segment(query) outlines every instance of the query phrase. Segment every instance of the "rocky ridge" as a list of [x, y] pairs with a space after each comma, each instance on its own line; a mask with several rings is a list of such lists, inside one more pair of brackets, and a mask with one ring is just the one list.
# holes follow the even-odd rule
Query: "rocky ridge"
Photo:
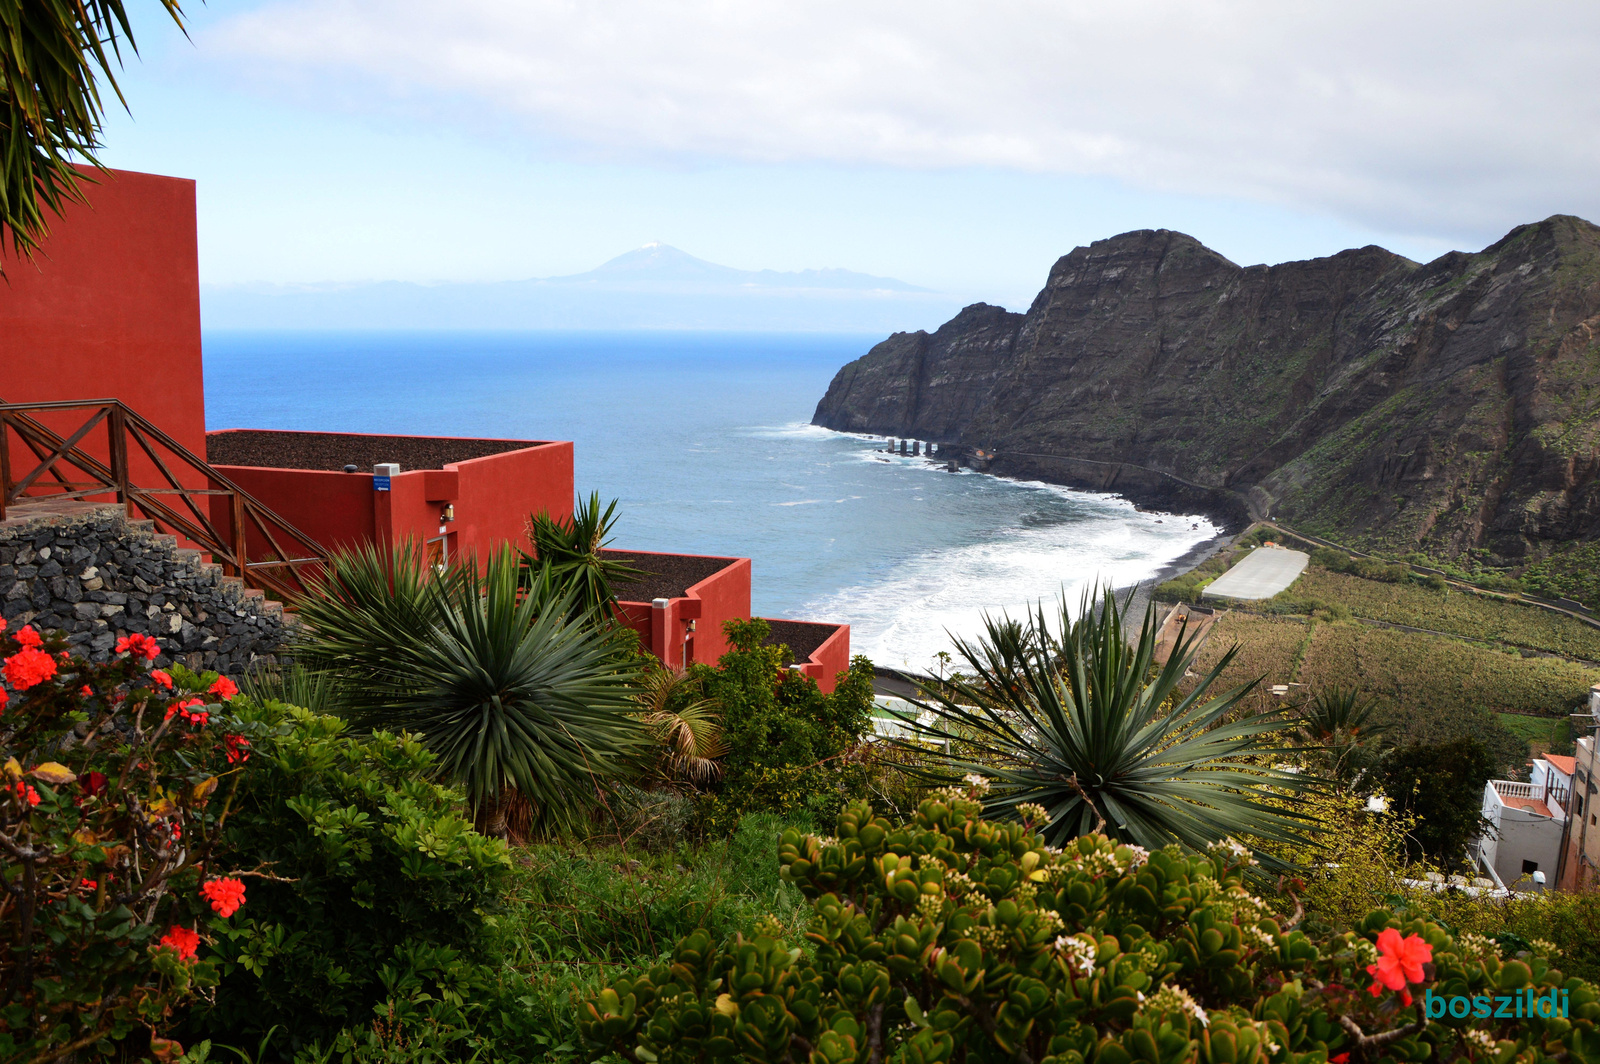
[[1521, 567], [1600, 535], [1600, 226], [1574, 216], [1522, 226], [1479, 254], [1452, 253], [1422, 265], [1372, 245], [1309, 261], [1242, 268], [1184, 234], [1162, 230], [1125, 233], [1064, 255], [1025, 315], [982, 304], [968, 307], [934, 333], [897, 333], [839, 371], [817, 408], [813, 423], [833, 429], [916, 438], [963, 450], [996, 452], [990, 471], [1119, 492], [1148, 505], [1203, 509], [1233, 521], [1269, 513], [1295, 527], [1370, 548]]

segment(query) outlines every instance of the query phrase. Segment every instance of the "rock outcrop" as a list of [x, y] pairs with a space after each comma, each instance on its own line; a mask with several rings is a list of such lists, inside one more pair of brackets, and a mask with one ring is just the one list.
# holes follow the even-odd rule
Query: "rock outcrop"
[[1455, 557], [1467, 552], [1504, 566], [1531, 562], [1560, 544], [1600, 536], [1600, 227], [1575, 217], [1558, 216], [1519, 228], [1479, 254], [1451, 253], [1423, 266], [1375, 246], [1278, 266], [1240, 267], [1181, 233], [1143, 230], [1097, 242], [1061, 257], [1026, 315], [975, 304], [933, 333], [895, 334], [837, 373], [813, 420], [828, 428], [915, 438], [997, 453], [990, 470], [1121, 492], [1148, 505], [1200, 506], [1229, 518], [1268, 513], [1305, 530], [1380, 549]]

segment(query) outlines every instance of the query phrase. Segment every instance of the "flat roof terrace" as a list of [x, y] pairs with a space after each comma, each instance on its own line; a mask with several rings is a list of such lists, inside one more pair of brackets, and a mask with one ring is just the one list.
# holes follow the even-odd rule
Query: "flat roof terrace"
[[381, 463], [398, 463], [402, 471], [440, 469], [447, 465], [543, 445], [549, 441], [537, 441], [241, 429], [210, 432], [206, 436], [207, 460], [213, 465], [327, 471], [339, 472], [352, 463], [363, 473], [371, 473], [374, 465]]
[[736, 558], [651, 553], [640, 554], [619, 550], [606, 550], [601, 553], [606, 559], [630, 565], [642, 571], [640, 576], [615, 582], [613, 588], [619, 601], [650, 602], [658, 598], [682, 598], [687, 596], [689, 588], [737, 562]]

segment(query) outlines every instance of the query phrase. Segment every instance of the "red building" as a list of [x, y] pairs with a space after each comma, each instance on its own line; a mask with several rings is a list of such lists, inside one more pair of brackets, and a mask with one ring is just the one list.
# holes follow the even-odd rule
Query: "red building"
[[[167, 499], [172, 485], [220, 493], [185, 497], [195, 516], [184, 528], [162, 521], [205, 550], [243, 552], [237, 570], [250, 582], [262, 552], [298, 553], [270, 541], [288, 526], [323, 550], [416, 540], [438, 561], [486, 553], [506, 542], [526, 549], [525, 524], [533, 513], [570, 514], [574, 492], [572, 443], [561, 442], [232, 429], [205, 431], [194, 182], [115, 170], [88, 189], [89, 203], [68, 206], [33, 264], [0, 256], [8, 283], [0, 283], [0, 404], [117, 399], [170, 439], [170, 446], [133, 434], [116, 443], [115, 414], [76, 443], [104, 467], [102, 483], [120, 476], [130, 511]], [[651, 651], [668, 664], [713, 663], [726, 649], [723, 622], [750, 617], [751, 564], [748, 559], [615, 551], [646, 573], [619, 590], [621, 614]], [[795, 665], [827, 691], [849, 660], [849, 626], [773, 620], [773, 642], [790, 645]], [[94, 411], [81, 409], [26, 412], [65, 441]], [[0, 486], [7, 500], [66, 490], [43, 476], [21, 491], [18, 472]], [[20, 437], [0, 424], [0, 449], [17, 454], [11, 470], [37, 460], [13, 445]], [[80, 491], [78, 496], [104, 502], [121, 493]], [[281, 525], [241, 515], [254, 514], [269, 512]]]

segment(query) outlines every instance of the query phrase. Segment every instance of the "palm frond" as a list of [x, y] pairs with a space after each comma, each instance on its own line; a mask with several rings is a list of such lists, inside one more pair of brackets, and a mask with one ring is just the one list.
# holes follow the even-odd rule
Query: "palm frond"
[[641, 570], [605, 556], [615, 521], [616, 499], [602, 508], [598, 492], [592, 492], [587, 501], [581, 500], [570, 517], [557, 519], [545, 512], [530, 517], [526, 534], [534, 547], [534, 555], [524, 557], [525, 572], [533, 572], [545, 565], [558, 584], [575, 588], [575, 610], [603, 617], [612, 616], [615, 608], [615, 584], [643, 574]]

